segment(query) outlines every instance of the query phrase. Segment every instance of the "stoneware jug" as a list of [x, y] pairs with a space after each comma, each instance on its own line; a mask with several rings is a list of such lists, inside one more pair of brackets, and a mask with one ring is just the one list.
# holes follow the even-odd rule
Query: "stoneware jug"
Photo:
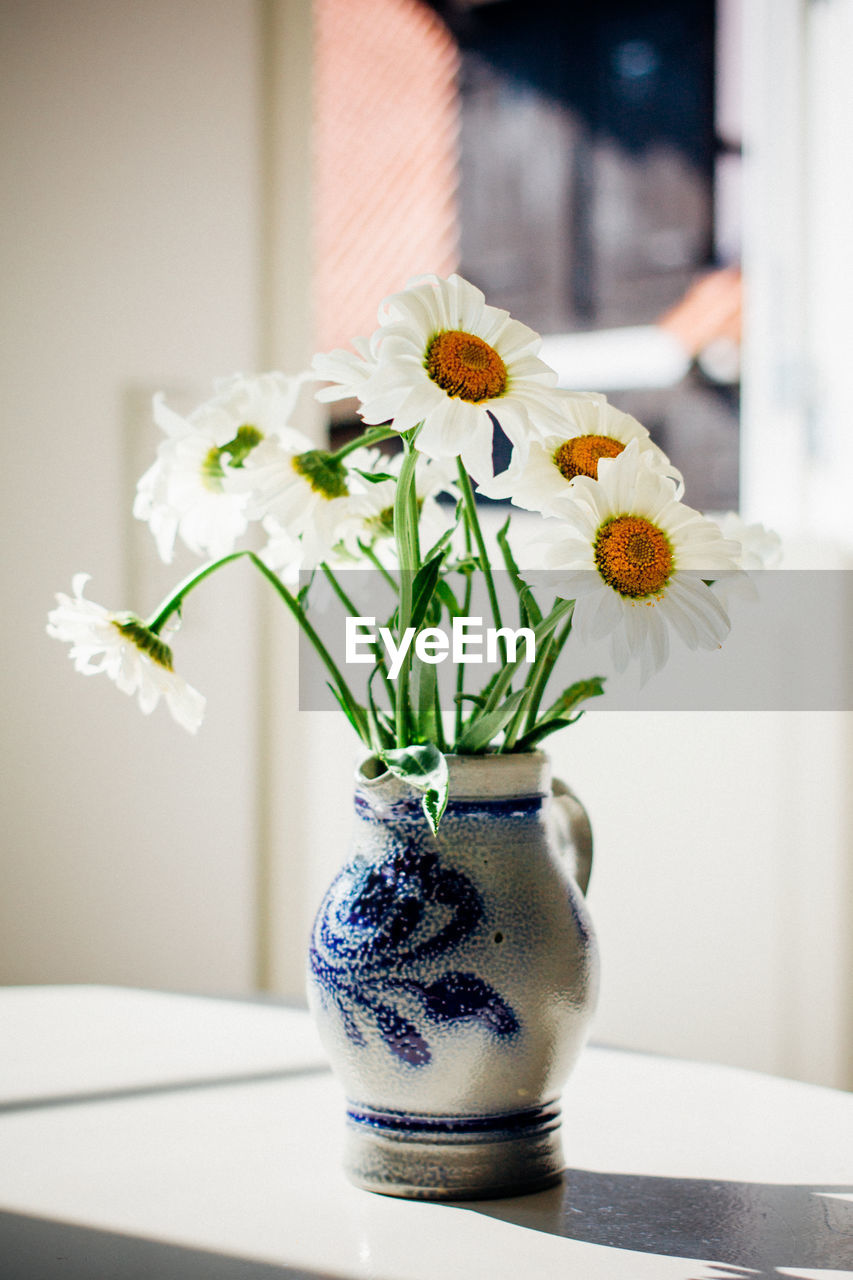
[[436, 838], [421, 811], [421, 793], [389, 773], [374, 756], [363, 762], [356, 775], [354, 837], [349, 861], [332, 883], [315, 918], [309, 962], [309, 999], [324, 1045], [348, 1099], [345, 1170], [355, 1184], [385, 1194], [430, 1199], [481, 1198], [537, 1190], [558, 1180], [564, 1166], [560, 1135], [559, 1093], [585, 1040], [597, 993], [598, 953], [584, 899], [591, 863], [591, 833], [584, 809], [563, 784], [551, 782], [548, 758], [539, 753], [449, 757], [450, 797]]

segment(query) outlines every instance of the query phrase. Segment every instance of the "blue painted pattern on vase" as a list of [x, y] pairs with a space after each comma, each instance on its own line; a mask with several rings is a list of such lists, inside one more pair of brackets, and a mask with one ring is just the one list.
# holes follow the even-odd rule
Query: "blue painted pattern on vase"
[[[515, 1035], [520, 1027], [512, 1009], [482, 976], [453, 967], [454, 958], [481, 923], [485, 912], [482, 896], [465, 874], [441, 864], [426, 827], [412, 804], [398, 804], [381, 863], [351, 863], [337, 876], [318, 913], [310, 955], [311, 976], [336, 1003], [348, 1038], [360, 1047], [373, 1027], [397, 1058], [415, 1068], [431, 1062], [428, 1027], [470, 1018], [500, 1037]], [[419, 1015], [414, 1022], [400, 1008], [410, 1006], [412, 996], [419, 1006]], [[444, 970], [436, 977], [435, 964]], [[367, 821], [378, 821], [368, 812]]]
[[[578, 802], [552, 796], [547, 759], [539, 753], [514, 757], [450, 757], [450, 799], [436, 838], [429, 831], [416, 790], [367, 761], [357, 775], [352, 856], [327, 890], [314, 925], [309, 960], [309, 997], [322, 1038], [350, 1101], [349, 1126], [357, 1136], [355, 1164], [362, 1164], [367, 1139], [399, 1150], [406, 1143], [406, 1172], [389, 1174], [386, 1155], [370, 1175], [349, 1168], [356, 1181], [398, 1194], [440, 1195], [443, 1180], [453, 1184], [446, 1194], [471, 1194], [447, 1166], [476, 1145], [481, 1165], [489, 1134], [504, 1154], [517, 1138], [541, 1146], [559, 1125], [555, 1100], [584, 1041], [596, 995], [598, 966], [594, 935], [575, 874], [577, 852], [566, 806]], [[415, 1179], [416, 1150], [432, 1148], [432, 1165], [416, 1174], [430, 1190], [399, 1189]], [[433, 1153], [443, 1143], [442, 1167], [437, 1170]], [[555, 1161], [553, 1136], [548, 1138], [550, 1167]]]

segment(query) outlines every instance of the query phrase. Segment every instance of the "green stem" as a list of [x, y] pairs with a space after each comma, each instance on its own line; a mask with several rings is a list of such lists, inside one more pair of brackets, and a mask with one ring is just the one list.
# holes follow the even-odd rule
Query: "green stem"
[[542, 682], [550, 669], [547, 665], [548, 654], [554, 646], [555, 638], [553, 630], [545, 640], [541, 654], [537, 652], [537, 658], [529, 673], [525, 684], [526, 696], [521, 702], [515, 715], [507, 728], [502, 749], [510, 752], [514, 747], [526, 714], [537, 696], [541, 699]]
[[[340, 584], [337, 578], [327, 563], [323, 562], [321, 568], [330, 585], [349, 616], [354, 617], [360, 616], [359, 610]], [[393, 684], [390, 680], [385, 659], [378, 641], [372, 642], [377, 667], [383, 680], [392, 710], [394, 709], [396, 696]]]
[[[405, 453], [396, 489], [393, 518], [400, 568], [398, 619], [398, 640], [401, 640], [410, 623], [412, 612], [412, 595], [413, 579], [418, 567], [416, 538], [417, 530], [412, 528], [412, 506], [410, 495], [413, 490], [418, 455], [413, 442], [419, 428], [415, 428], [412, 432], [403, 435]], [[407, 718], [409, 705], [408, 681], [412, 650], [410, 646], [403, 660], [397, 680], [397, 695], [395, 719], [396, 744], [399, 749], [408, 745], [409, 736]]]
[[[464, 686], [465, 664], [457, 663], [454, 739], [457, 741], [461, 737], [464, 721], [462, 697]], [[472, 592], [472, 583], [471, 572], [466, 572], [465, 577], [464, 599], [462, 610], [462, 616], [469, 616]], [[470, 531], [466, 522], [464, 528], [466, 547], [466, 553], [470, 556]]]
[[359, 547], [361, 551], [380, 573], [396, 594], [399, 592], [399, 584], [384, 564], [380, 560], [372, 546], [366, 544], [359, 541]]
[[211, 562], [195, 571], [180, 583], [159, 607], [157, 611], [145, 625], [153, 634], [158, 634], [173, 613], [179, 611], [184, 598], [193, 588], [211, 574], [228, 563], [246, 555], [246, 551], [237, 551]]
[[249, 551], [241, 553], [247, 556], [272, 585], [302, 628], [329, 672], [350, 712], [360, 736], [367, 746], [371, 746], [366, 714], [363, 709], [356, 701], [345, 679], [333, 659], [297, 601], [284, 584], [256, 553]]
[[440, 696], [439, 684], [437, 680], [434, 691], [435, 707], [435, 718], [437, 741], [438, 750], [443, 754], [448, 754], [448, 747], [445, 736]]
[[419, 530], [419, 521], [420, 515], [414, 475], [409, 492], [409, 525], [412, 544], [412, 552], [415, 565], [420, 567], [421, 561]]
[[359, 448], [366, 447], [380, 442], [400, 433], [386, 426], [377, 426], [368, 429], [359, 436], [348, 442], [337, 450], [329, 454], [329, 458], [337, 463]]
[[369, 735], [365, 712], [356, 701], [342, 674], [298, 602], [274, 572], [252, 550], [241, 550], [225, 556], [204, 566], [184, 580], [161, 605], [156, 613], [145, 625], [156, 635], [172, 614], [179, 610], [185, 596], [207, 577], [225, 565], [241, 558], [248, 558], [272, 584], [311, 642], [338, 688], [341, 697], [346, 704], [360, 737], [369, 746]]
[[529, 733], [535, 724], [541, 699], [554, 666], [571, 631], [574, 602], [566, 602], [572, 605], [566, 624], [558, 637], [553, 629], [546, 639], [541, 651], [537, 651], [537, 659], [528, 675], [526, 683], [527, 695], [522, 701], [506, 732], [501, 751], [513, 751], [526, 714], [525, 734]]
[[541, 668], [534, 681], [534, 689], [528, 704], [528, 713], [525, 728], [525, 733], [530, 732], [535, 725], [541, 701], [554, 666], [567, 640], [572, 628], [573, 612], [568, 615], [565, 626], [559, 636], [552, 633], [543, 657]]
[[[379, 572], [398, 598], [400, 587], [398, 582], [378, 557], [373, 547], [359, 541], [359, 548], [365, 556]], [[387, 674], [387, 667], [383, 657], [383, 678], [389, 698], [392, 716], [396, 719], [397, 692], [393, 682]], [[389, 620], [387, 626], [391, 625]]]
[[338, 598], [347, 612], [349, 616], [360, 616], [358, 610], [350, 598], [339, 583], [333, 572], [327, 563], [323, 562], [320, 567], [324, 575], [330, 583], [335, 594]]
[[[480, 567], [484, 575], [495, 627], [499, 631], [502, 627], [502, 623], [495, 585], [482, 531], [476, 511], [476, 503], [470, 478], [460, 457], [458, 463], [458, 471], [460, 486], [462, 492], [466, 522], [472, 533], [478, 549]], [[507, 656], [505, 637], [499, 635], [500, 652], [502, 664], [506, 664]]]
[[[514, 662], [505, 665], [498, 676], [483, 709], [483, 715], [497, 707], [506, 694], [516, 671], [525, 659], [520, 654]], [[535, 645], [537, 650], [566, 614], [574, 605], [574, 601], [559, 600], [551, 612], [534, 630]]]

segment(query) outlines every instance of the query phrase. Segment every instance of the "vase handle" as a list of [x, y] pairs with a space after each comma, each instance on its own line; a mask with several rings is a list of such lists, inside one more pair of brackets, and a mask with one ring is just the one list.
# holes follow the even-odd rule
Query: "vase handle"
[[554, 804], [552, 811], [556, 819], [557, 839], [561, 854], [572, 856], [574, 861], [573, 875], [583, 895], [587, 892], [592, 867], [593, 841], [591, 825], [585, 808], [570, 789], [559, 778], [552, 781], [552, 793]]

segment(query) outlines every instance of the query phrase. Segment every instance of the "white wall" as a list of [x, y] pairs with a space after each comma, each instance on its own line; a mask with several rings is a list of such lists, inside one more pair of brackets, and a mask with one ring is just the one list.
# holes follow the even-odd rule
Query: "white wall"
[[589, 898], [602, 945], [603, 985], [596, 1035], [607, 1042], [723, 1062], [842, 1086], [852, 1084], [847, 1008], [849, 892], [845, 892], [849, 846], [844, 767], [850, 748], [848, 717], [834, 713], [737, 712], [624, 714], [593, 711], [554, 742], [553, 761], [587, 804], [596, 834], [596, 865]]
[[152, 458], [157, 433], [139, 418], [139, 401], [158, 387], [179, 387], [200, 398], [213, 377], [257, 362], [259, 78], [255, 5], [249, 0], [146, 0], [142, 5], [107, 0], [8, 0], [2, 5], [3, 249], [3, 558], [3, 814], [0, 907], [0, 979], [9, 981], [91, 980], [228, 990], [247, 989], [254, 973], [254, 711], [249, 693], [254, 655], [253, 597], [237, 568], [192, 602], [176, 652], [176, 667], [210, 698], [207, 723], [195, 742], [160, 709], [149, 721], [103, 677], [85, 681], [71, 669], [66, 648], [45, 636], [46, 612], [77, 570], [90, 571], [89, 595], [112, 608], [150, 609], [174, 573], [155, 570], [156, 552], [144, 528], [132, 529], [130, 507], [140, 459]]

